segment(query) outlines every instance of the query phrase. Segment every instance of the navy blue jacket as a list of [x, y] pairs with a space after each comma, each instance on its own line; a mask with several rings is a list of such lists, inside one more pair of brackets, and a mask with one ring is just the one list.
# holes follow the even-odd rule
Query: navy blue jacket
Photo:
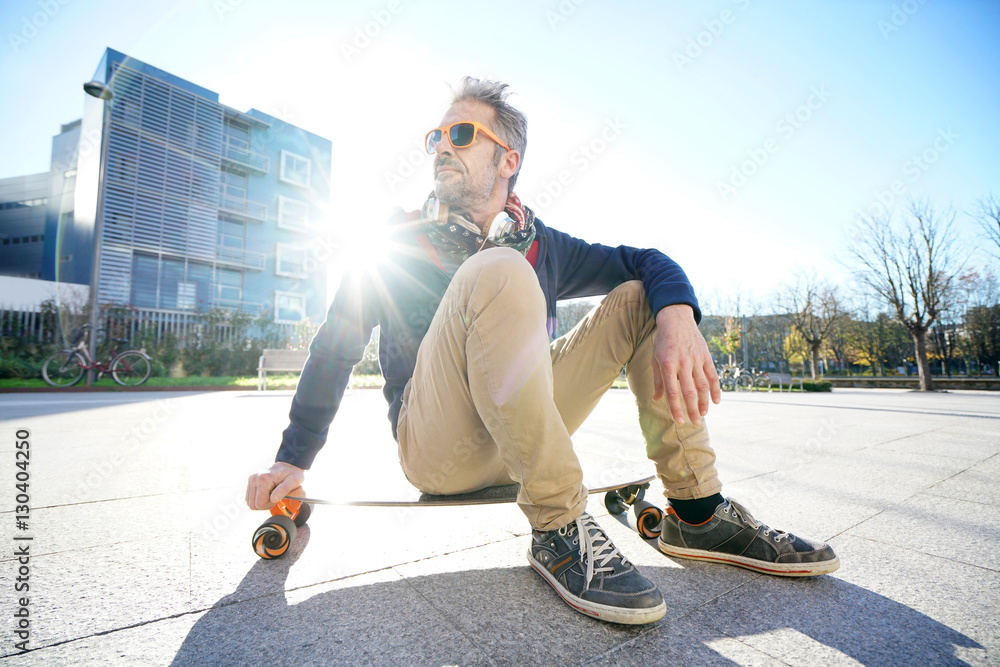
[[[353, 366], [361, 360], [374, 326], [380, 325], [379, 362], [385, 381], [383, 393], [389, 404], [389, 419], [394, 437], [404, 387], [413, 374], [418, 348], [451, 279], [416, 243], [412, 227], [395, 227], [392, 240], [383, 259], [369, 271], [345, 274], [329, 311], [328, 317], [315, 336], [292, 403], [289, 426], [285, 429], [276, 460], [308, 469], [327, 439], [328, 429], [341, 403]], [[696, 322], [702, 318], [692, 286], [680, 266], [658, 250], [595, 245], [547, 227], [536, 219], [537, 256], [534, 267], [546, 301], [549, 337], [555, 334], [557, 300], [604, 295], [627, 280], [642, 280], [654, 316], [664, 306], [687, 303], [694, 309]]]

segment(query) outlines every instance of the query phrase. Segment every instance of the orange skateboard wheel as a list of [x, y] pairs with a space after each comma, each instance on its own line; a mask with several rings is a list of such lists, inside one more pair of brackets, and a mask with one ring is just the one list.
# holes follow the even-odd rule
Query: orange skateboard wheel
[[277, 515], [270, 518], [261, 525], [254, 534], [252, 541], [253, 549], [258, 556], [265, 559], [276, 559], [284, 555], [294, 540], [297, 532], [296, 525], [292, 519], [284, 515]]

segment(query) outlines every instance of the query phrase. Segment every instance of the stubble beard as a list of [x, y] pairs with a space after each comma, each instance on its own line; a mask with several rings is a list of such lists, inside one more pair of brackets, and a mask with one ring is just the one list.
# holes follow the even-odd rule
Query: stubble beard
[[496, 174], [485, 173], [481, 182], [470, 182], [468, 173], [460, 173], [452, 172], [453, 176], [449, 178], [444, 182], [435, 181], [435, 193], [440, 202], [469, 211], [478, 210], [485, 207], [489, 202], [496, 179]]

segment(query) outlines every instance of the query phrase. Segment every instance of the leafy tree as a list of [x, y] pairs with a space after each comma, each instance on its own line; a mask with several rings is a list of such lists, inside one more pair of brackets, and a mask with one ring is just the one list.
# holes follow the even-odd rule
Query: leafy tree
[[729, 365], [735, 364], [735, 353], [740, 348], [742, 333], [742, 327], [741, 323], [737, 321], [735, 317], [728, 317], [725, 321], [725, 329], [721, 335], [712, 337], [709, 341], [710, 346], [727, 355]]
[[964, 273], [960, 278], [960, 301], [964, 310], [962, 318], [961, 334], [958, 338], [958, 345], [960, 352], [965, 359], [968, 372], [976, 365], [981, 373], [983, 367], [994, 367], [997, 362], [996, 353], [997, 349], [996, 334], [999, 325], [996, 320], [998, 314], [997, 308], [1000, 303], [1000, 283], [990, 269], [986, 268], [981, 272], [972, 270]]
[[966, 326], [969, 342], [969, 349], [971, 356], [977, 360], [981, 375], [984, 367], [995, 369], [1000, 361], [1000, 303], [990, 306], [978, 306], [969, 309], [966, 319]]
[[810, 346], [800, 332], [796, 329], [792, 329], [787, 335], [784, 341], [784, 352], [786, 357], [790, 364], [802, 364], [804, 371], [805, 362], [810, 356]]
[[850, 320], [846, 328], [849, 344], [859, 363], [869, 366], [872, 370], [873, 375], [885, 376], [885, 368], [899, 366], [906, 356], [901, 352], [909, 346], [907, 330], [886, 313], [879, 313], [873, 317], [862, 317]]

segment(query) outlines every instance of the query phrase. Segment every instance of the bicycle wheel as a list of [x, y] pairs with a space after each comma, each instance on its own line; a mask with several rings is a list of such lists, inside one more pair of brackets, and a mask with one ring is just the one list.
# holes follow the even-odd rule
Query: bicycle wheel
[[742, 391], [749, 391], [752, 387], [752, 378], [748, 375], [743, 374], [739, 376], [736, 380], [736, 384], [737, 390]]
[[116, 358], [111, 367], [111, 375], [116, 382], [123, 386], [137, 386], [146, 381], [151, 372], [151, 362], [145, 355], [133, 350], [124, 352]]
[[725, 377], [720, 380], [721, 390], [724, 391], [734, 391], [736, 388], [736, 381], [731, 377]]
[[59, 387], [66, 387], [74, 385], [82, 379], [85, 370], [81, 364], [81, 359], [75, 351], [63, 350], [52, 355], [46, 360], [42, 368], [42, 377], [49, 385]]
[[766, 389], [770, 390], [771, 382], [769, 376], [765, 374], [763, 374], [756, 377], [753, 383], [756, 388]]

